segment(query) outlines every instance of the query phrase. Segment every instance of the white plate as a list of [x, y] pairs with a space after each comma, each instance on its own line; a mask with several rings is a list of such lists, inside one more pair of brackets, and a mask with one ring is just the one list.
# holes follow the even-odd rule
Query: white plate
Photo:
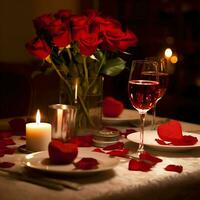
[[138, 122], [139, 118], [139, 115], [137, 111], [128, 109], [124, 109], [121, 114], [117, 117], [107, 117], [103, 116], [102, 120], [104, 121], [102, 122], [111, 123], [116, 123], [121, 122], [132, 121], [137, 120]]
[[[155, 139], [159, 139], [159, 137], [157, 133], [157, 131], [145, 130], [144, 135], [144, 145], [145, 145], [152, 148], [159, 150], [170, 151], [183, 151], [200, 147], [200, 134], [191, 133], [187, 132], [183, 132], [183, 135], [190, 135], [196, 137], [197, 137], [198, 141], [196, 144], [192, 145], [179, 146], [169, 145], [161, 145], [156, 142]], [[140, 133], [138, 132], [134, 132], [136, 133], [129, 134], [127, 137], [127, 139], [133, 142], [138, 143], [139, 143], [140, 139]]]
[[78, 155], [74, 162], [76, 162], [82, 158], [85, 157], [91, 157], [96, 159], [99, 163], [98, 167], [97, 169], [83, 170], [79, 169], [75, 169], [75, 167], [73, 164], [59, 165], [54, 165], [49, 163], [49, 158], [48, 151], [43, 151], [30, 154], [26, 155], [25, 158], [24, 162], [27, 167], [48, 172], [58, 173], [73, 174], [81, 174], [101, 172], [104, 171], [109, 170], [115, 167], [119, 163], [119, 159], [117, 158], [110, 157], [107, 155], [102, 153], [94, 152], [93, 153], [91, 149], [83, 148], [79, 148], [78, 153]]

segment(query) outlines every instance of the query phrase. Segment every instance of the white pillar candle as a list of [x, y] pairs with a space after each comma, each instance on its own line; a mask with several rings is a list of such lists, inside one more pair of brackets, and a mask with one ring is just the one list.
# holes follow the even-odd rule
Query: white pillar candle
[[46, 150], [48, 149], [48, 145], [51, 140], [51, 124], [47, 123], [41, 123], [40, 120], [40, 114], [38, 109], [36, 116], [36, 123], [27, 123], [26, 126], [26, 147], [28, 150], [35, 151], [41, 151]]

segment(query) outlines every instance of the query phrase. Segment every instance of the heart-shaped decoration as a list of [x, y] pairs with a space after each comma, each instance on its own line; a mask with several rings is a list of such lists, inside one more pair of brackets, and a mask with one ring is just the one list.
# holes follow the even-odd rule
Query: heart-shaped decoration
[[112, 97], [108, 97], [110, 96], [106, 97], [105, 97], [103, 101], [103, 113], [105, 117], [118, 117], [122, 112], [124, 108], [124, 107], [123, 103], [117, 100]]
[[78, 153], [78, 149], [76, 144], [68, 143], [64, 143], [58, 140], [52, 140], [49, 144], [48, 149], [50, 160], [53, 164], [68, 164], [72, 162], [76, 158]]
[[166, 141], [181, 140], [183, 136], [182, 133], [182, 128], [180, 122], [179, 122], [175, 120], [172, 120], [168, 122], [163, 124], [160, 124], [157, 129], [158, 136], [163, 140]]

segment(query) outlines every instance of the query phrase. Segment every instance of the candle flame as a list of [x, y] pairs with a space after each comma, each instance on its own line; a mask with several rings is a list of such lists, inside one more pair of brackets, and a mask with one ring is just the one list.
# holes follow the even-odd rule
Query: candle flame
[[39, 124], [40, 122], [40, 117], [41, 119], [40, 115], [40, 112], [38, 108], [36, 115], [36, 123]]

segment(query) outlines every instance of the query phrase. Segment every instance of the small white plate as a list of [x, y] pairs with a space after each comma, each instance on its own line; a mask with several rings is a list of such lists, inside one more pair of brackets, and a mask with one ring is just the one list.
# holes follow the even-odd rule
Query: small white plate
[[96, 152], [92, 152], [92, 150], [91, 149], [83, 148], [79, 148], [78, 153], [78, 155], [74, 162], [78, 162], [81, 158], [86, 157], [96, 158], [99, 163], [98, 168], [94, 169], [86, 170], [79, 169], [75, 169], [75, 166], [71, 163], [72, 164], [60, 165], [56, 165], [50, 164], [49, 159], [48, 151], [43, 151], [30, 154], [26, 155], [24, 160], [25, 166], [29, 167], [30, 168], [44, 171], [54, 173], [74, 174], [86, 174], [100, 172], [110, 170], [117, 166], [119, 162], [119, 159], [114, 157], [110, 157], [106, 154]]
[[[145, 130], [144, 135], [144, 145], [148, 146], [149, 147], [153, 148], [157, 150], [170, 151], [184, 151], [189, 150], [200, 147], [200, 134], [198, 134], [187, 132], [183, 132], [183, 135], [190, 135], [196, 137], [197, 137], [198, 141], [196, 144], [192, 145], [179, 146], [171, 145], [161, 145], [157, 143], [155, 139], [159, 139], [159, 137], [157, 133], [157, 131], [153, 130]], [[136, 133], [129, 134], [127, 137], [127, 139], [133, 142], [138, 143], [139, 143], [140, 139], [140, 132], [134, 132]]]
[[133, 121], [137, 120], [135, 121], [139, 121], [139, 115], [137, 111], [128, 109], [124, 109], [121, 114], [117, 117], [107, 117], [103, 116], [103, 119], [102, 117], [103, 122], [110, 123], [117, 123], [122, 122]]

